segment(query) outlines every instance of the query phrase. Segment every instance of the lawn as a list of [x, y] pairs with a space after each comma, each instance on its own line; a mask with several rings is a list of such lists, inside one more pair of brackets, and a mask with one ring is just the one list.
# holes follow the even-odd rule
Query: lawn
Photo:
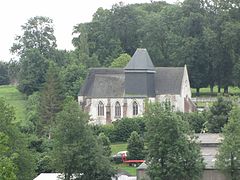
[[116, 169], [119, 173], [119, 171], [126, 172], [127, 172], [127, 174], [132, 176], [136, 176], [136, 167], [130, 166], [129, 166], [126, 164], [113, 164], [114, 169]]
[[112, 155], [113, 155], [120, 151], [126, 151], [127, 149], [127, 143], [116, 143], [115, 145], [115, 143], [111, 145]]
[[14, 107], [14, 108], [16, 115], [16, 119], [17, 121], [21, 121], [25, 120], [26, 108], [25, 110], [26, 101], [26, 97], [17, 90], [16, 86], [6, 85], [4, 86], [0, 86], [0, 97], [3, 97], [7, 103]]
[[[129, 175], [136, 176], [136, 167], [129, 166], [126, 164], [113, 164], [113, 167], [118, 170], [127, 172]], [[127, 143], [115, 143], [111, 145], [112, 155], [113, 155], [120, 151], [126, 151], [127, 149]]]
[[[200, 90], [200, 96], [217, 96], [218, 94], [218, 88], [219, 87], [215, 86], [214, 85], [213, 94], [210, 93], [210, 87], [202, 88]], [[240, 88], [236, 87], [234, 87], [230, 86], [229, 89], [229, 94], [232, 95], [240, 95]], [[194, 96], [196, 96], [196, 90], [195, 88], [191, 88], [192, 94]], [[223, 87], [221, 90], [221, 94], [223, 94]]]

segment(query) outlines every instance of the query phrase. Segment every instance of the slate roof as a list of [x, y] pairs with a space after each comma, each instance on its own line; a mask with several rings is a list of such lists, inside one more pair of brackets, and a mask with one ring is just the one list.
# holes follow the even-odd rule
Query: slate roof
[[[124, 69], [118, 68], [91, 68], [87, 78], [84, 84], [79, 93], [80, 96], [86, 96], [94, 98], [121, 97], [125, 97], [125, 78]], [[184, 71], [184, 67], [158, 67], [154, 69], [156, 70], [155, 77], [155, 89], [156, 95], [167, 94], [180, 94], [181, 92], [182, 79]]]
[[124, 95], [124, 83], [125, 79], [124, 75], [124, 71], [123, 69], [115, 68], [92, 68], [89, 73], [85, 82], [79, 93], [79, 95], [83, 96], [94, 97], [103, 97], [101, 98], [108, 97], [123, 97]]
[[125, 68], [125, 70], [154, 70], [155, 68], [148, 53], [146, 49], [142, 49], [138, 48], [127, 65]]
[[184, 67], [158, 67], [156, 68], [155, 81], [155, 91], [156, 95], [167, 94], [180, 94], [181, 92], [182, 80], [184, 71]]
[[[155, 68], [148, 53], [146, 49], [137, 49], [129, 62], [125, 68], [95, 68], [91, 69], [87, 78], [84, 84], [79, 93], [80, 96], [86, 96], [94, 98], [121, 97], [125, 97], [125, 89], [135, 91], [130, 93], [134, 94], [137, 97], [141, 96], [146, 98], [146, 94], [139, 94], [137, 93], [147, 92], [151, 90], [152, 95], [173, 94], [181, 94], [182, 79], [184, 72], [184, 67], [159, 67]], [[139, 83], [143, 83], [139, 79], [141, 73], [148, 73], [142, 76], [148, 79], [149, 84], [135, 84], [138, 83], [132, 79], [138, 78]], [[128, 79], [130, 75], [132, 82], [130, 83], [125, 83], [125, 72], [130, 73], [127, 77]], [[144, 89], [147, 85], [148, 90]], [[155, 74], [153, 76], [148, 74]]]

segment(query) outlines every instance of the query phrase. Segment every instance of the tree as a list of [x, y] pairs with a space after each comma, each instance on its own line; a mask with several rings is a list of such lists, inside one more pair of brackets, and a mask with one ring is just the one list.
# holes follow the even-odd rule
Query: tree
[[96, 138], [91, 131], [87, 123], [89, 118], [88, 115], [81, 111], [77, 102], [76, 102], [71, 99], [67, 99], [65, 103], [62, 111], [58, 113], [56, 120], [56, 127], [53, 136], [55, 142], [53, 152], [53, 158], [55, 161], [55, 166], [58, 171], [63, 173], [66, 180], [70, 180], [73, 175], [82, 180], [86, 180], [93, 179], [100, 180], [111, 179], [112, 172], [108, 158], [104, 156], [102, 148], [98, 144]]
[[234, 107], [230, 114], [229, 120], [227, 124], [224, 126], [223, 131], [223, 138], [224, 138], [221, 145], [220, 144], [219, 153], [217, 156], [217, 160], [216, 165], [232, 179], [230, 180], [235, 180], [239, 179], [240, 174], [239, 170], [240, 166], [240, 151], [239, 153], [240, 145], [240, 108], [236, 106], [237, 107]]
[[131, 135], [128, 140], [128, 144], [127, 148], [128, 152], [128, 159], [139, 160], [139, 159], [143, 159], [144, 157], [144, 141], [139, 135], [136, 131], [133, 131], [131, 134]]
[[56, 39], [54, 35], [53, 21], [50, 18], [41, 16], [35, 16], [37, 17], [30, 18], [22, 27], [23, 34], [21, 35], [16, 36], [15, 41], [16, 41], [11, 48], [11, 52], [21, 56], [27, 51], [34, 48], [39, 50], [39, 52], [47, 58], [50, 51], [56, 47]]
[[122, 54], [117, 58], [113, 60], [110, 67], [117, 68], [121, 68], [125, 67], [131, 58], [131, 56], [126, 53], [125, 53], [123, 54]]
[[8, 68], [8, 67], [7, 63], [0, 61], [0, 85], [4, 85], [9, 84]]
[[17, 179], [16, 175], [17, 169], [16, 165], [14, 163], [14, 159], [17, 158], [18, 154], [13, 154], [9, 153], [9, 149], [10, 149], [8, 146], [8, 138], [4, 133], [0, 132], [0, 167], [0, 179], [5, 180], [10, 180], [8, 179], [15, 180]]
[[63, 86], [65, 93], [66, 96], [71, 96], [77, 98], [77, 96], [82, 85], [86, 76], [87, 72], [87, 70], [85, 66], [81, 64], [78, 64], [74, 62], [73, 63], [69, 63], [61, 72], [61, 76], [63, 81]]
[[94, 53], [91, 55], [90, 56], [88, 41], [88, 35], [86, 29], [86, 27], [82, 24], [80, 24], [76, 26], [75, 25], [73, 34], [79, 34], [78, 37], [73, 38], [73, 40], [72, 41], [74, 46], [76, 47], [75, 52], [77, 56], [79, 62], [83, 64], [84, 65], [89, 68], [90, 67], [96, 67], [100, 66], [97, 55]]
[[106, 157], [110, 157], [111, 153], [112, 153], [111, 148], [111, 143], [109, 139], [104, 133], [100, 133], [98, 136], [98, 140], [99, 144], [103, 146], [103, 152]]
[[20, 92], [30, 95], [34, 92], [37, 91], [39, 91], [42, 85], [45, 81], [45, 74], [48, 68], [48, 66], [47, 59], [42, 55], [38, 49], [32, 49], [25, 52], [20, 61], [20, 62], [19, 83], [18, 88], [20, 91]]
[[209, 132], [214, 133], [218, 133], [222, 131], [222, 129], [227, 122], [229, 117], [229, 114], [231, 110], [233, 105], [231, 100], [224, 99], [223, 97], [219, 97], [216, 103], [215, 101], [213, 105], [210, 109], [210, 113], [208, 119], [208, 128]]
[[4, 100], [0, 98], [0, 151], [1, 149], [0, 156], [0, 167], [1, 171], [0, 172], [0, 176], [9, 176], [4, 178], [11, 179], [11, 176], [14, 180], [16, 174], [17, 180], [29, 180], [33, 179], [35, 166], [34, 161], [32, 154], [28, 149], [27, 139], [21, 134], [19, 130], [14, 123], [15, 119], [13, 108], [6, 104]]
[[20, 63], [18, 61], [11, 59], [8, 64], [8, 73], [9, 79], [11, 84], [17, 84], [18, 82], [18, 77], [20, 69]]
[[195, 131], [193, 132], [195, 133], [199, 133], [204, 132], [206, 121], [207, 123], [207, 114], [204, 110], [203, 112], [198, 112], [186, 113], [182, 113], [181, 115], [183, 119], [184, 120], [188, 122], [190, 126], [191, 130]]
[[148, 154], [148, 159], [149, 165], [147, 171], [151, 179], [156, 180], [163, 180], [167, 179], [169, 180], [180, 179], [189, 180], [198, 179], [201, 177], [201, 173], [203, 169], [203, 159], [200, 153], [200, 148], [197, 144], [194, 137], [189, 130], [188, 123], [184, 122], [176, 113], [170, 111], [171, 108], [168, 106], [163, 106], [159, 104], [152, 104], [147, 107], [147, 111], [144, 117], [146, 118], [147, 128]]
[[42, 135], [47, 135], [50, 140], [51, 138], [51, 131], [53, 123], [55, 119], [56, 114], [61, 111], [61, 102], [62, 104], [64, 98], [63, 91], [62, 83], [59, 74], [59, 70], [54, 63], [50, 63], [49, 67], [46, 74], [46, 81], [42, 90], [41, 89], [40, 109], [40, 113], [42, 121], [41, 123], [42, 129]]

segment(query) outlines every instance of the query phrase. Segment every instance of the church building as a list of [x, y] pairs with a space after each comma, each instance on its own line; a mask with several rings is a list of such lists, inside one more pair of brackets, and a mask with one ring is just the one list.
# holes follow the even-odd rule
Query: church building
[[187, 69], [186, 66], [182, 67], [154, 67], [150, 57], [146, 49], [137, 49], [126, 67], [122, 68], [92, 68], [89, 73], [78, 95], [78, 101], [80, 105], [84, 110], [84, 111], [89, 113], [92, 123], [97, 124], [105, 124], [110, 123], [118, 119], [125, 117], [131, 118], [143, 115], [146, 101], [155, 102], [162, 102], [169, 101], [173, 107], [175, 111], [187, 112], [191, 112], [195, 110], [195, 106], [191, 100], [191, 92]]

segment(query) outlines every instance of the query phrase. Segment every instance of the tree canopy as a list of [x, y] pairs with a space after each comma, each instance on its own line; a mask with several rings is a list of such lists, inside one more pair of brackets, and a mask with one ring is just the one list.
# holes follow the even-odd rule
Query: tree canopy
[[155, 104], [148, 106], [147, 111], [145, 115], [147, 126], [147, 133], [146, 133], [148, 144], [148, 161], [149, 163], [147, 171], [151, 179], [157, 180], [161, 180], [170, 179], [168, 180], [181, 179], [188, 180], [199, 179], [204, 166], [202, 157], [200, 153], [200, 148], [195, 139], [193, 135], [190, 133], [188, 124], [184, 121], [179, 116], [172, 112], [169, 107], [165, 105], [163, 107], [159, 104]]

